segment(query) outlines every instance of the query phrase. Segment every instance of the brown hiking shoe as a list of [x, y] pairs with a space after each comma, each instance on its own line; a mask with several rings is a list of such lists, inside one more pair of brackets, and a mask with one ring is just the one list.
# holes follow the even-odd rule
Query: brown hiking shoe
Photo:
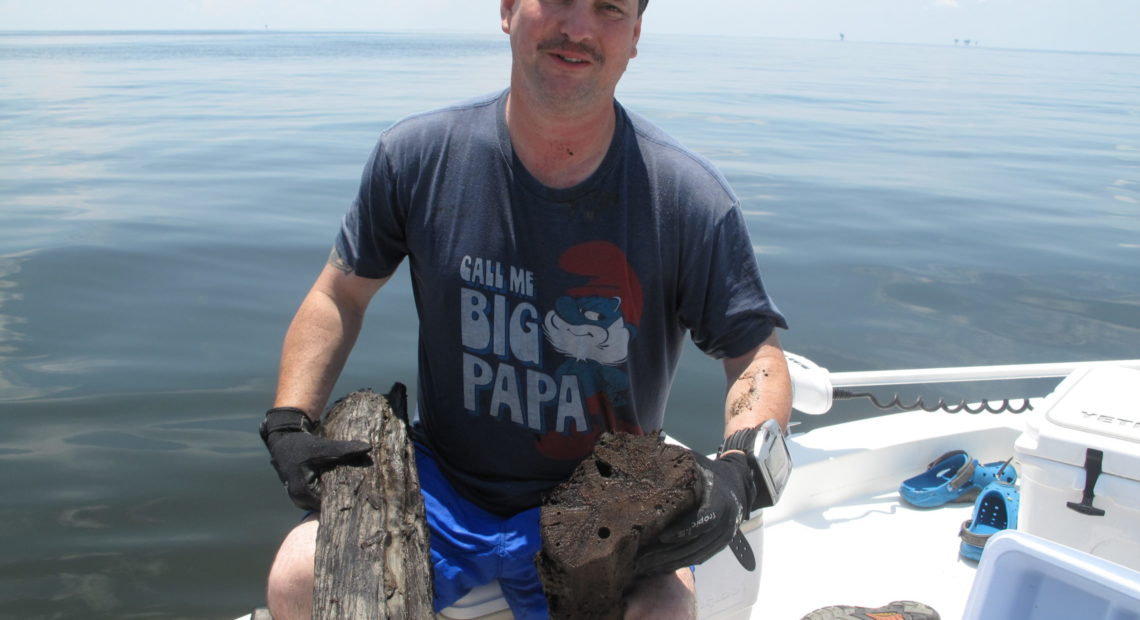
[[939, 614], [932, 608], [924, 604], [912, 601], [896, 601], [884, 606], [876, 608], [871, 608], [851, 606], [831, 606], [813, 611], [805, 616], [800, 620], [940, 620]]

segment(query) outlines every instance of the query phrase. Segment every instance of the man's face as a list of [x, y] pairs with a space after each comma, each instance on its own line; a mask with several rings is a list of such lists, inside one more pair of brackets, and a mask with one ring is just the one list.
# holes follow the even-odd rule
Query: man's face
[[637, 11], [637, 0], [501, 0], [502, 28], [510, 36], [513, 53], [512, 87], [526, 89], [528, 94], [548, 104], [569, 109], [589, 105], [610, 104], [617, 84], [630, 59], [636, 56], [641, 24]]

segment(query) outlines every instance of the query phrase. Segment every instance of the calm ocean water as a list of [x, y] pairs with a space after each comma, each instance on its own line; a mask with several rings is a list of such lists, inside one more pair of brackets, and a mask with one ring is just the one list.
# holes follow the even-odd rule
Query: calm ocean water
[[[292, 312], [321, 266], [377, 134], [403, 115], [502, 88], [510, 65], [505, 36], [238, 33], [0, 33], [0, 435], [0, 618], [233, 618], [262, 603], [264, 576], [278, 540], [299, 516], [282, 492], [255, 429], [272, 396], [280, 340]], [[655, 37], [648, 32], [619, 92], [620, 99], [720, 165], [743, 201], [768, 286], [793, 326], [783, 343], [834, 371], [1140, 357], [1140, 56], [752, 39]], [[365, 333], [336, 392], [415, 381], [415, 318], [405, 272], [375, 301]], [[688, 352], [670, 404], [671, 431], [706, 451], [717, 444], [723, 380], [719, 364]], [[869, 413], [860, 403], [844, 403], [819, 425]], [[966, 388], [931, 387], [926, 395], [964, 397]], [[1049, 387], [1028, 382], [1015, 387], [1043, 393]]]

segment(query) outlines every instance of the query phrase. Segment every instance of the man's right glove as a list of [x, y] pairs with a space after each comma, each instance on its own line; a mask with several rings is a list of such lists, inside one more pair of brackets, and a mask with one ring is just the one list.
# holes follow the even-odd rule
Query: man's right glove
[[338, 441], [312, 435], [317, 425], [300, 409], [288, 407], [269, 409], [260, 428], [260, 434], [271, 455], [271, 461], [293, 502], [299, 507], [306, 510], [320, 510], [319, 473], [341, 463], [366, 455], [372, 447], [365, 441]]
[[665, 573], [706, 561], [731, 543], [734, 552], [746, 569], [751, 570], [755, 568], [755, 558], [747, 541], [739, 531], [740, 524], [748, 517], [756, 495], [756, 490], [747, 456], [740, 451], [734, 451], [713, 460], [693, 451], [700, 475], [698, 487], [699, 496], [697, 506], [674, 520], [658, 537], [656, 541], [640, 551], [637, 561], [637, 572], [641, 575]]

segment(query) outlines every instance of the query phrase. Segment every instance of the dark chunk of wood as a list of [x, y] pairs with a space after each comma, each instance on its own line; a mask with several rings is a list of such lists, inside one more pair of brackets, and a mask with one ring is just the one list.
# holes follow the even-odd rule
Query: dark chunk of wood
[[672, 519], [695, 504], [697, 496], [697, 468], [691, 453], [683, 448], [665, 443], [658, 434], [639, 436], [607, 433], [600, 438], [592, 455], [582, 462], [569, 479], [554, 490], [544, 503], [541, 513], [543, 548], [535, 559], [545, 590], [551, 617], [557, 620], [621, 618], [624, 610], [624, 596], [634, 583], [637, 551], [653, 540]]
[[432, 618], [432, 587], [428, 532], [412, 444], [406, 432], [406, 389], [398, 383], [386, 397], [367, 391], [353, 392], [335, 405], [322, 427], [325, 437], [368, 441], [373, 447], [368, 459], [358, 464], [339, 466], [321, 475], [322, 507], [317, 540], [313, 618]]

